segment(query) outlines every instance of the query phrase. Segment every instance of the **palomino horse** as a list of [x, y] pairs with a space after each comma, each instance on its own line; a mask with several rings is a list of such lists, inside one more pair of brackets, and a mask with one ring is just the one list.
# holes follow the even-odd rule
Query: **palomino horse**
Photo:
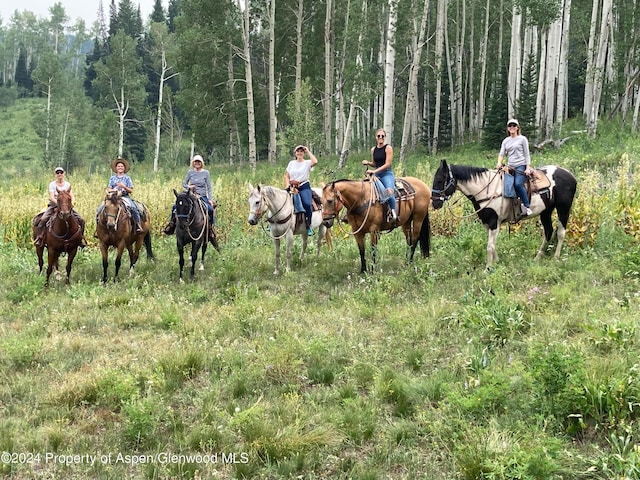
[[[59, 256], [63, 252], [67, 252], [66, 279], [66, 285], [70, 284], [70, 275], [72, 264], [77, 252], [78, 247], [82, 244], [84, 231], [84, 221], [80, 218], [80, 223], [72, 211], [72, 205], [70, 193], [64, 190], [58, 190], [57, 201], [57, 210], [46, 227], [45, 241], [43, 245], [36, 245], [36, 251], [38, 259], [39, 270], [42, 274], [43, 262], [43, 250], [46, 245], [48, 259], [45, 286], [49, 286], [49, 278], [54, 267], [58, 273]], [[34, 217], [32, 221], [33, 235], [34, 241], [36, 237], [36, 228], [42, 212]]]
[[496, 243], [500, 225], [507, 221], [513, 222], [524, 218], [528, 219], [539, 215], [544, 229], [544, 236], [542, 244], [535, 258], [540, 259], [548, 246], [554, 232], [551, 217], [552, 211], [556, 209], [558, 219], [556, 232], [558, 241], [554, 257], [559, 258], [564, 239], [569, 215], [578, 184], [572, 173], [563, 168], [555, 166], [545, 166], [538, 169], [542, 173], [545, 187], [532, 192], [530, 207], [534, 215], [523, 217], [514, 211], [514, 200], [503, 196], [504, 182], [502, 171], [469, 166], [450, 165], [443, 159], [435, 174], [432, 189], [434, 195], [432, 203], [435, 209], [441, 208], [444, 202], [450, 198], [457, 189], [471, 200], [475, 211], [488, 233], [486, 270], [490, 268], [493, 262], [497, 261]]
[[134, 274], [134, 269], [143, 241], [147, 252], [147, 258], [153, 260], [150, 227], [150, 214], [146, 206], [140, 211], [142, 231], [136, 235], [134, 226], [127, 208], [123, 204], [121, 192], [107, 192], [103, 205], [99, 208], [96, 223], [96, 234], [98, 238], [102, 257], [103, 273], [102, 282], [106, 283], [107, 279], [108, 259], [108, 248], [113, 246], [116, 250], [114, 282], [117, 280], [124, 248], [128, 250], [130, 262], [130, 275]]
[[[266, 220], [269, 226], [269, 233], [273, 240], [275, 249], [275, 275], [280, 275], [280, 242], [281, 238], [286, 238], [286, 272], [290, 272], [294, 235], [302, 235], [302, 249], [299, 257], [302, 262], [306, 250], [308, 237], [305, 223], [302, 216], [302, 221], [297, 221], [298, 216], [294, 211], [293, 201], [289, 192], [275, 187], [259, 185], [255, 187], [249, 185], [250, 192], [249, 199], [249, 206], [250, 212], [248, 218], [248, 223], [255, 226], [263, 215], [267, 214]], [[317, 254], [319, 254], [323, 238], [327, 239], [327, 244], [331, 249], [331, 239], [329, 229], [322, 223], [321, 210], [313, 211], [312, 217], [311, 228], [318, 228]], [[313, 189], [319, 198], [321, 193], [319, 189]]]
[[382, 230], [393, 230], [397, 225], [402, 227], [409, 248], [408, 261], [412, 260], [419, 241], [423, 257], [428, 257], [430, 248], [430, 223], [428, 214], [431, 198], [431, 191], [425, 183], [415, 177], [404, 177], [398, 179], [402, 187], [397, 203], [397, 221], [395, 226], [391, 224], [386, 211], [388, 207], [377, 200], [374, 182], [370, 178], [362, 181], [344, 179], [332, 182], [325, 186], [322, 193], [323, 218], [326, 225], [331, 226], [334, 219], [343, 207], [347, 210], [346, 217], [351, 228], [359, 249], [362, 273], [367, 272], [365, 254], [365, 234], [370, 233], [372, 260], [375, 265], [377, 244]]
[[[176, 238], [177, 248], [179, 255], [179, 276], [180, 282], [183, 282], [184, 257], [184, 247], [189, 244], [191, 245], [190, 263], [190, 279], [194, 280], [195, 266], [200, 249], [201, 251], [201, 260], [199, 270], [204, 270], [204, 259], [208, 244], [209, 238], [209, 220], [206, 205], [201, 201], [199, 197], [190, 190], [180, 193], [173, 189], [176, 199], [175, 205], [176, 225]], [[213, 247], [218, 248], [216, 242]]]

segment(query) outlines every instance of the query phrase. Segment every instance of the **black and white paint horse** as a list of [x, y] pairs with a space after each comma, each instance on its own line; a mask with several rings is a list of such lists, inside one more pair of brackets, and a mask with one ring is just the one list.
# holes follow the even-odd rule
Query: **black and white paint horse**
[[450, 165], [443, 159], [435, 174], [432, 189], [432, 206], [437, 210], [458, 190], [471, 200], [475, 211], [488, 233], [486, 269], [499, 259], [495, 248], [500, 226], [503, 222], [534, 218], [539, 215], [544, 229], [544, 238], [535, 259], [541, 258], [552, 239], [554, 232], [551, 216], [554, 209], [557, 213], [558, 221], [556, 226], [557, 244], [555, 251], [555, 258], [559, 258], [565, 236], [568, 219], [577, 188], [577, 181], [573, 174], [564, 168], [553, 166], [545, 166], [538, 169], [548, 180], [550, 186], [531, 193], [531, 209], [534, 215], [522, 217], [514, 213], [514, 199], [504, 197], [504, 175], [500, 170], [458, 165]]

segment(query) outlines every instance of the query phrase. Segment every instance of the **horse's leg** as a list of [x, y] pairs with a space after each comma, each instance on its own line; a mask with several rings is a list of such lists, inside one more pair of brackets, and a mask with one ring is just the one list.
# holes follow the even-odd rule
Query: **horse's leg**
[[370, 233], [371, 250], [372, 260], [372, 268], [376, 266], [377, 260], [377, 244], [380, 238], [380, 233], [376, 231]]
[[138, 236], [135, 242], [131, 245], [127, 245], [127, 249], [129, 254], [130, 261], [130, 265], [129, 276], [133, 276], [135, 272], [135, 267], [139, 258], [139, 253], [143, 243], [144, 237]]
[[51, 247], [47, 247], [48, 259], [48, 265], [46, 271], [46, 278], [44, 286], [47, 287], [49, 286], [49, 279], [57, 260], [56, 254], [52, 248]]
[[309, 237], [305, 230], [301, 235], [302, 237], [302, 247], [300, 255], [300, 259], [301, 263], [303, 261], [307, 246]]
[[274, 275], [279, 275], [280, 273], [280, 238], [274, 238], [273, 241], [274, 241], [275, 259], [275, 266]]
[[38, 260], [39, 272], [39, 274], [42, 274], [44, 262], [43, 259], [43, 253], [44, 247], [40, 246], [36, 246], [36, 252]]
[[108, 258], [108, 247], [102, 242], [100, 242], [100, 247], [102, 259], [103, 272], [102, 283], [106, 284], [107, 280]]
[[291, 265], [292, 251], [294, 236], [293, 229], [290, 228], [287, 232], [286, 235], [286, 271], [288, 274], [291, 270]]
[[184, 257], [184, 245], [179, 241], [181, 240], [177, 240], [177, 249], [179, 256], [179, 279], [180, 283], [183, 283]]
[[316, 255], [318, 256], [322, 245], [323, 239], [326, 235], [327, 229], [324, 225], [325, 224], [321, 224], [318, 228], [317, 249], [317, 251]]
[[115, 260], [115, 264], [114, 283], [116, 282], [118, 277], [119, 271], [121, 264], [122, 257], [124, 249], [124, 243], [122, 240], [119, 245], [117, 247], [117, 251]]
[[420, 225], [416, 224], [409, 218], [403, 225], [403, 230], [405, 237], [408, 249], [408, 253], [407, 257], [409, 262], [413, 261], [414, 254], [417, 246], [418, 238], [417, 232], [419, 232]]
[[199, 269], [201, 271], [205, 270], [204, 269], [204, 261], [205, 255], [208, 245], [208, 239], [204, 239], [201, 246], [201, 259]]
[[498, 262], [498, 257], [496, 248], [496, 244], [499, 231], [499, 224], [498, 227], [494, 229], [487, 228], [488, 236], [487, 249], [487, 261], [485, 269], [488, 270], [494, 262]]
[[355, 237], [359, 250], [360, 257], [361, 263], [361, 268], [360, 273], [366, 273], [366, 267], [365, 244], [365, 234], [361, 232], [357, 234], [356, 233]]
[[[551, 216], [552, 209], [550, 208], [545, 210], [540, 214], [540, 218], [543, 228], [543, 237], [541, 245], [536, 255], [535, 259], [537, 260], [541, 259], [544, 255], [552, 239], [553, 233], [553, 226]], [[560, 240], [557, 244], [561, 245]], [[560, 223], [558, 220], [558, 227]], [[564, 238], [564, 231], [563, 236]]]
[[66, 285], [70, 285], [70, 274], [72, 266], [72, 264], [77, 252], [77, 247], [73, 247], [68, 253], [68, 256], [66, 268], [66, 279], [65, 283]]

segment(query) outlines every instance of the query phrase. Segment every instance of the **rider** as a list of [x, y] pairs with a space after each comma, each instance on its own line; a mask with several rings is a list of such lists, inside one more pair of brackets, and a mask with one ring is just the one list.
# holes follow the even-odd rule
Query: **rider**
[[396, 203], [394, 194], [395, 184], [395, 177], [391, 167], [393, 158], [393, 149], [391, 145], [385, 143], [386, 133], [384, 129], [378, 129], [376, 132], [376, 146], [371, 148], [371, 161], [363, 160], [361, 164], [375, 168], [369, 169], [365, 172], [369, 175], [375, 175], [387, 189], [389, 196], [388, 202], [392, 218], [392, 225], [397, 223]]
[[[212, 194], [212, 189], [209, 170], [204, 169], [204, 161], [202, 155], [196, 154], [191, 161], [191, 168], [187, 172], [184, 179], [183, 184], [184, 189], [197, 193], [206, 206], [209, 219], [209, 240], [215, 245], [217, 242], [213, 226], [215, 222], [214, 209], [217, 205]], [[171, 217], [169, 223], [163, 230], [164, 233], [169, 235], [174, 233], [176, 225], [175, 212], [175, 203], [172, 207]]]
[[[312, 203], [312, 192], [309, 180], [311, 170], [318, 162], [317, 158], [312, 154], [306, 146], [299, 145], [294, 148], [295, 160], [290, 161], [286, 169], [284, 180], [286, 189], [296, 188], [303, 207], [305, 212], [305, 218], [307, 230], [307, 235], [313, 235], [313, 230], [311, 227], [311, 221], [313, 212]], [[304, 159], [305, 153], [309, 155], [309, 160]]]
[[[72, 206], [75, 202], [75, 197], [70, 184], [65, 178], [65, 170], [59, 166], [53, 170], [56, 176], [55, 180], [51, 181], [48, 188], [49, 194], [49, 200], [47, 208], [41, 216], [36, 228], [34, 244], [37, 246], [44, 246], [46, 231], [45, 226], [53, 214], [57, 205], [58, 191], [68, 191], [71, 198]], [[84, 220], [73, 208], [71, 212], [73, 214], [84, 233]], [[83, 235], [81, 247], [87, 246]]]
[[530, 202], [525, 187], [526, 176], [530, 175], [532, 172], [530, 165], [530, 154], [528, 141], [526, 137], [520, 133], [520, 127], [517, 119], [513, 118], [507, 121], [507, 128], [508, 136], [503, 140], [496, 165], [496, 169], [501, 170], [503, 167], [503, 160], [506, 155], [508, 162], [508, 167], [515, 169], [515, 189], [517, 194], [520, 198], [525, 209], [523, 214], [530, 216], [533, 214], [530, 208]]
[[135, 226], [135, 233], [138, 234], [143, 231], [141, 223], [140, 213], [136, 203], [130, 197], [134, 187], [131, 178], [126, 174], [130, 169], [130, 165], [128, 161], [118, 155], [111, 163], [111, 168], [114, 173], [109, 180], [107, 192], [121, 192], [121, 196], [123, 201], [131, 213]]

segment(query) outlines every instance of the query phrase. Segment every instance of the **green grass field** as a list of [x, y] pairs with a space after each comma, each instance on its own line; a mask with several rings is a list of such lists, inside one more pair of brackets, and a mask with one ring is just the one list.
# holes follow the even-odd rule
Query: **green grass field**
[[[640, 340], [638, 330], [640, 299], [640, 250], [634, 224], [638, 219], [637, 152], [573, 148], [536, 157], [534, 162], [564, 164], [576, 173], [580, 186], [562, 259], [533, 260], [542, 236], [537, 219], [502, 231], [497, 245], [501, 260], [490, 273], [484, 272], [486, 233], [474, 218], [461, 219], [471, 208], [463, 198], [452, 210], [432, 211], [432, 256], [407, 264], [401, 231], [382, 235], [378, 262], [372, 274], [361, 275], [357, 246], [345, 228], [334, 231], [332, 252], [324, 246], [317, 257], [314, 244], [302, 264], [298, 259], [301, 239], [296, 237], [293, 272], [273, 277], [273, 245], [261, 226], [248, 226], [247, 182], [281, 185], [283, 167], [260, 166], [256, 172], [210, 164], [219, 206], [218, 230], [223, 252], [208, 249], [204, 272], [196, 271], [196, 281], [179, 284], [175, 238], [160, 235], [183, 172], [156, 176], [140, 167], [133, 171], [136, 198], [148, 204], [153, 218], [154, 263], [141, 255], [134, 278], [123, 267], [119, 282], [101, 286], [102, 265], [93, 235], [95, 210], [102, 198], [108, 176], [75, 171], [69, 176], [78, 197], [77, 209], [87, 220], [90, 245], [75, 258], [69, 287], [56, 280], [45, 290], [29, 240], [29, 220], [43, 205], [49, 174], [41, 172], [24, 186], [8, 180], [0, 185], [0, 449], [0, 473], [8, 478], [79, 478], [448, 479], [639, 479]], [[438, 159], [415, 157], [407, 165], [408, 172], [430, 184]], [[313, 178], [318, 183], [332, 179], [331, 160], [323, 159]], [[468, 153], [447, 156], [454, 163], [485, 163], [486, 156]], [[357, 166], [336, 176], [358, 178], [362, 173]]]

